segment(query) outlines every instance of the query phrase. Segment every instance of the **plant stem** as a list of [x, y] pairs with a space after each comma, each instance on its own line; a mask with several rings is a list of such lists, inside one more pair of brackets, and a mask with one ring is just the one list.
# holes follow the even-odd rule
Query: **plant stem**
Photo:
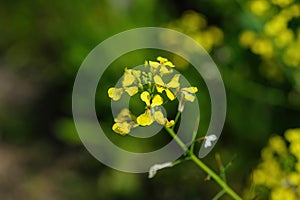
[[189, 151], [185, 144], [181, 141], [181, 139], [177, 136], [172, 128], [169, 128], [165, 126], [165, 128], [167, 131], [174, 139], [178, 144], [184, 151], [185, 152]]
[[226, 192], [224, 189], [220, 191], [220, 192], [216, 194], [212, 200], [217, 200], [223, 196]]
[[191, 158], [194, 162], [197, 165], [212, 177], [226, 192], [229, 195], [236, 200], [242, 200], [242, 198], [237, 195], [220, 177], [212, 170], [206, 165], [197, 157], [193, 154], [195, 153], [190, 152], [190, 156]]
[[[178, 111], [177, 113], [174, 121], [175, 123], [176, 124], [177, 124], [177, 120], [178, 121], [181, 114], [182, 113]], [[173, 131], [175, 127], [175, 125], [174, 125], [172, 129]]]
[[176, 134], [173, 129], [166, 127], [165, 128], [167, 131], [174, 139], [178, 144], [197, 166], [198, 166], [213, 178], [226, 192], [229, 195], [234, 199], [237, 200], [242, 200], [242, 198], [231, 189], [218, 175], [200, 160], [194, 153], [190, 151], [187, 147]]

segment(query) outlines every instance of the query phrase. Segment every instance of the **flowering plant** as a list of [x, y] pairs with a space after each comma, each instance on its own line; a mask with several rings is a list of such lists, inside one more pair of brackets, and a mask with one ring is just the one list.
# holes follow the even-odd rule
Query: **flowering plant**
[[[204, 148], [208, 148], [211, 147], [213, 142], [217, 140], [217, 136], [213, 134], [205, 136], [206, 137], [197, 138], [197, 129], [193, 134], [191, 145], [187, 146], [176, 134], [176, 124], [177, 124], [181, 114], [184, 110], [186, 103], [195, 101], [198, 88], [193, 86], [187, 87], [183, 86], [180, 82], [181, 75], [176, 73], [175, 66], [172, 62], [167, 59], [159, 56], [156, 61], [146, 61], [143, 69], [129, 69], [125, 68], [124, 74], [121, 83], [121, 87], [112, 87], [108, 89], [108, 95], [112, 100], [117, 101], [121, 99], [122, 95], [127, 94], [130, 96], [139, 95], [140, 99], [143, 103], [145, 107], [143, 112], [136, 116], [127, 108], [123, 108], [118, 114], [114, 121], [112, 128], [113, 131], [124, 136], [130, 133], [131, 130], [139, 126], [144, 127], [156, 123], [162, 125], [170, 135], [184, 151], [184, 158], [175, 161], [158, 164], [153, 165], [149, 170], [149, 178], [154, 177], [158, 170], [168, 167], [172, 167], [186, 160], [192, 160], [196, 165], [202, 169], [224, 189], [218, 193], [214, 199], [217, 199], [226, 193], [235, 199], [242, 199], [226, 184], [226, 180], [220, 175], [218, 175], [201, 161], [193, 152], [195, 143], [204, 141]], [[166, 104], [167, 102], [177, 100], [178, 100], [177, 114], [175, 119], [168, 119], [164, 113], [162, 105]], [[221, 171], [224, 172], [224, 170], [221, 166]]]
[[284, 138], [278, 135], [271, 137], [269, 141], [267, 146], [262, 150], [261, 155], [262, 159], [258, 166], [253, 172], [253, 183], [256, 188], [256, 194], [260, 196], [270, 196], [268, 197], [275, 200], [278, 199], [284, 199], [295, 200], [300, 198], [300, 129], [290, 129], [285, 132]]

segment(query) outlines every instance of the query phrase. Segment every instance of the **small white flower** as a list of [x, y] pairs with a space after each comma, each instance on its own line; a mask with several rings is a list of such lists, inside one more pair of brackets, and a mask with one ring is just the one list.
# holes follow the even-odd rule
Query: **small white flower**
[[149, 171], [149, 175], [148, 178], [153, 178], [156, 174], [158, 170], [168, 167], [172, 167], [173, 165], [173, 163], [171, 162], [165, 162], [167, 163], [160, 164], [156, 164], [151, 167]]
[[206, 148], [212, 146], [212, 142], [216, 140], [217, 139], [216, 135], [207, 135], [209, 136], [205, 136], [205, 142], [204, 147]]

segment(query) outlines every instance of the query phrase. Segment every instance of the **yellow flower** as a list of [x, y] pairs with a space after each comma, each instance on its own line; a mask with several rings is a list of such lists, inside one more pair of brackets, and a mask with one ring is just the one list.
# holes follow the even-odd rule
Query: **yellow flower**
[[151, 97], [149, 93], [150, 92], [144, 91], [140, 96], [141, 100], [145, 102], [146, 104], [146, 111], [138, 117], [137, 118], [137, 123], [142, 126], [145, 126], [150, 125], [155, 121], [159, 123], [160, 124], [164, 124], [165, 122], [164, 116], [162, 112], [159, 110], [155, 110], [155, 107], [161, 105], [162, 105], [163, 101], [162, 97], [159, 95], [155, 95], [152, 99], [152, 101], [151, 102]]
[[171, 67], [175, 67], [175, 65], [171, 62], [167, 60], [169, 59], [164, 58], [159, 56], [158, 58], [157, 56], [157, 59], [160, 63], [161, 64]]
[[[207, 22], [205, 18], [206, 17], [201, 14], [193, 11], [188, 11], [184, 13], [183, 13], [182, 17], [170, 23], [169, 22], [168, 28], [170, 28], [184, 33], [188, 35], [198, 42], [200, 44], [208, 51], [211, 51], [214, 47], [219, 45], [222, 42], [223, 38], [223, 33], [221, 29], [213, 26], [207, 26]], [[178, 39], [164, 34], [163, 36], [162, 34], [163, 41], [167, 40], [167, 41], [172, 44]], [[182, 67], [182, 64], [177, 66]]]
[[138, 91], [138, 87], [134, 86], [130, 86], [132, 87], [117, 88], [111, 87], [113, 88], [109, 88], [108, 92], [108, 96], [114, 100], [114, 101], [118, 101], [121, 97], [124, 92], [126, 92], [131, 96], [135, 95]]
[[290, 147], [290, 152], [296, 156], [299, 161], [300, 159], [300, 142], [293, 142], [295, 143], [291, 143], [289, 149]]
[[196, 97], [195, 98], [195, 94], [198, 90], [197, 87], [186, 87], [188, 88], [183, 88], [178, 92], [181, 94], [181, 98], [179, 102], [178, 109], [179, 112], [182, 112], [184, 108], [185, 102], [188, 101], [192, 102], [194, 101]]
[[277, 36], [281, 30], [282, 30], [286, 29], [287, 25], [287, 19], [286, 17], [281, 15], [277, 15], [270, 21], [265, 24], [264, 30], [267, 35], [273, 36]]
[[279, 6], [284, 7], [288, 5], [294, 1], [292, 0], [271, 0], [272, 3]]
[[152, 74], [155, 74], [159, 73], [162, 77], [164, 75], [173, 73], [173, 71], [172, 69], [168, 69], [168, 67], [174, 68], [175, 66], [172, 62], [168, 61], [168, 59], [162, 57], [158, 57], [157, 60], [160, 62], [153, 61], [149, 61], [149, 64], [146, 60], [145, 65], [150, 65]]
[[127, 122], [122, 122], [120, 123], [115, 123], [112, 128], [113, 131], [121, 135], [125, 135], [129, 133], [132, 127], [131, 124], [130, 124]]
[[142, 102], [143, 100], [146, 104], [146, 109], [144, 113], [137, 117], [137, 123], [142, 126], [146, 126], [150, 125], [155, 121], [159, 124], [168, 126], [169, 127], [173, 126], [175, 124], [174, 120], [168, 121], [164, 116], [161, 110], [156, 107], [163, 104], [163, 100], [161, 96], [160, 95], [156, 95], [151, 99], [149, 92], [145, 91], [140, 95]]
[[183, 88], [182, 87], [181, 92], [183, 95], [185, 100], [192, 102], [195, 100], [195, 94], [198, 90], [198, 88], [196, 87], [186, 87], [188, 88]]
[[122, 83], [123, 88], [124, 87], [132, 85], [136, 80], [138, 80], [141, 75], [141, 71], [137, 70], [129, 69], [125, 68], [125, 71]]
[[137, 70], [129, 69], [125, 68], [125, 72], [124, 72], [122, 84], [122, 88], [114, 88], [116, 87], [109, 88], [108, 92], [108, 96], [114, 100], [114, 101], [118, 101], [121, 97], [124, 92], [128, 93], [128, 95], [132, 96], [136, 94], [138, 92], [138, 88], [137, 86], [140, 81], [141, 71]]
[[275, 39], [275, 44], [279, 47], [283, 47], [287, 45], [293, 41], [294, 37], [294, 35], [293, 31], [292, 31], [288, 29], [284, 29], [286, 30], [282, 30]]
[[293, 172], [288, 175], [288, 180], [291, 185], [296, 185], [294, 186], [300, 185], [300, 174], [295, 172]]
[[249, 5], [251, 12], [259, 16], [262, 15], [269, 9], [270, 5], [268, 2], [269, 1], [254, 0], [256, 1], [251, 1], [250, 0]]
[[179, 81], [180, 75], [181, 74], [175, 74], [174, 76], [168, 84], [164, 83], [164, 82], [160, 76], [156, 75], [154, 77], [154, 81], [156, 85], [156, 88], [159, 93], [162, 93], [164, 91], [166, 92], [167, 96], [171, 101], [175, 99], [175, 95], [173, 93], [169, 88], [178, 88], [180, 85]]
[[297, 200], [297, 197], [295, 193], [292, 188], [285, 188], [281, 187], [283, 188], [277, 188], [271, 192], [271, 199], [274, 200], [281, 200], [285, 199], [290, 200]]
[[175, 121], [174, 120], [168, 121], [166, 118], [166, 122], [165, 126], [169, 128], [170, 127], [171, 127], [175, 125]]
[[131, 116], [129, 109], [125, 108], [127, 109], [123, 109], [118, 115], [117, 118], [114, 119], [115, 123], [112, 127], [112, 130], [117, 133], [121, 135], [125, 135], [129, 133], [131, 129], [137, 126], [137, 124], [133, 121], [135, 118], [132, 114]]
[[281, 155], [286, 153], [287, 151], [286, 143], [285, 142], [282, 137], [278, 136], [276, 136], [272, 137], [269, 141], [269, 145], [271, 149], [275, 152], [276, 152]]
[[270, 40], [266, 38], [257, 38], [254, 42], [252, 46], [251, 47], [252, 51], [257, 54], [261, 55], [263, 57], [268, 58], [272, 57], [273, 53], [273, 46]]
[[137, 123], [142, 126], [144, 126], [151, 125], [153, 122], [154, 121], [152, 115], [151, 116], [151, 111], [147, 109], [148, 110], [144, 111], [146, 112], [137, 117]]
[[246, 30], [245, 32], [244, 30], [240, 36], [239, 41], [242, 46], [247, 47], [251, 46], [255, 40], [256, 38], [256, 36], [254, 32], [249, 30]]
[[295, 141], [300, 142], [300, 128], [296, 128], [298, 129], [288, 129], [285, 133], [285, 137], [289, 142], [293, 142]]
[[[300, 192], [299, 188], [300, 184], [300, 159], [298, 155], [300, 155], [300, 142], [299, 137], [300, 129], [290, 129], [285, 132], [285, 138], [291, 143], [287, 149], [286, 142], [283, 137], [279, 136], [275, 136], [270, 139], [267, 147], [264, 148], [262, 152], [262, 161], [254, 171], [253, 174], [253, 180], [254, 184], [264, 186], [268, 188], [270, 192], [268, 197], [273, 200], [290, 199], [288, 200], [299, 199]], [[292, 159], [288, 161], [286, 159], [291, 156], [292, 153], [297, 159], [296, 160]]]

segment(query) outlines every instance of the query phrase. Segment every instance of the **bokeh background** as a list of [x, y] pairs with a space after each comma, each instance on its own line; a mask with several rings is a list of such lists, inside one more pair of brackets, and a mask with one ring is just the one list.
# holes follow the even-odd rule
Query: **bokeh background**
[[[249, 1], [229, 0], [172, 1], [144, 0], [115, 0], [59, 1], [21, 0], [13, 1], [3, 0], [0, 4], [0, 188], [0, 200], [21, 199], [32, 200], [41, 199], [211, 199], [220, 189], [214, 182], [205, 180], [206, 175], [192, 163], [187, 162], [172, 168], [160, 171], [154, 179], [148, 179], [148, 174], [129, 174], [110, 169], [91, 156], [80, 142], [72, 120], [71, 99], [73, 83], [80, 64], [92, 49], [107, 38], [122, 31], [137, 27], [154, 26], [171, 28], [191, 36], [207, 50], [218, 66], [226, 87], [228, 103], [227, 119], [223, 133], [215, 148], [204, 160], [213, 169], [218, 170], [214, 154], [219, 153], [224, 163], [232, 162], [227, 171], [228, 182], [240, 195], [245, 195], [250, 187], [252, 170], [259, 164], [261, 149], [267, 144], [270, 137], [275, 134], [282, 135], [286, 129], [300, 127], [300, 2], [296, 0], [253, 0]], [[155, 60], [157, 56], [165, 56], [172, 60], [183, 74], [193, 74], [193, 68], [179, 58], [166, 52], [151, 50], [130, 52], [114, 62], [101, 80], [103, 84], [95, 98], [97, 108], [103, 117], [100, 122], [108, 131], [109, 137], [125, 148], [133, 146], [140, 150], [146, 150], [162, 143], [151, 140], [148, 144], [140, 143], [134, 144], [134, 140], [127, 139], [109, 131], [113, 121], [109, 108], [110, 100], [106, 94], [107, 89], [114, 85], [123, 72], [123, 68], [143, 64], [145, 60]], [[210, 104], [207, 89], [200, 76], [191, 76], [189, 81], [199, 87], [198, 99], [200, 103], [201, 117], [199, 135], [203, 134], [208, 126], [210, 114]]]

